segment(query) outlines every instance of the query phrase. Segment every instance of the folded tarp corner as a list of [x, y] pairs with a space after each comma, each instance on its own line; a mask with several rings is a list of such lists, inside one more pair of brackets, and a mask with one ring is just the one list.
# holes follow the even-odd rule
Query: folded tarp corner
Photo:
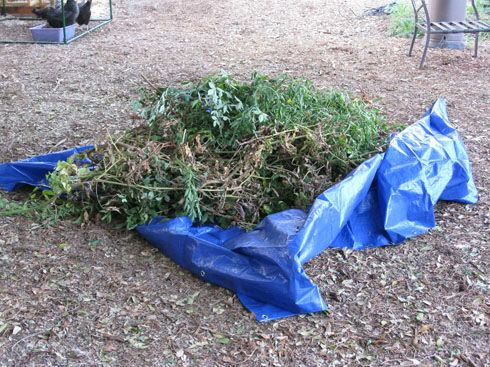
[[[156, 219], [147, 225], [136, 227], [139, 233], [178, 264], [205, 280], [235, 291], [243, 304], [254, 313], [260, 322], [298, 314], [322, 311], [327, 307], [316, 285], [311, 282], [303, 270], [303, 264], [329, 247], [361, 249], [399, 243], [410, 237], [423, 233], [435, 225], [434, 206], [438, 200], [449, 200], [475, 204], [477, 200], [477, 191], [473, 181], [470, 163], [462, 140], [449, 121], [444, 100], [438, 99], [421, 119], [393, 137], [386, 152], [375, 156], [366, 161], [339, 183], [318, 196], [308, 211], [293, 209], [267, 216], [254, 230], [247, 232], [234, 228], [225, 230], [211, 226], [193, 226], [189, 218], [181, 217], [163, 221]], [[85, 147], [6, 164], [0, 166], [0, 188], [11, 190], [22, 184], [46, 186], [45, 175], [56, 166], [56, 162], [89, 147]]]

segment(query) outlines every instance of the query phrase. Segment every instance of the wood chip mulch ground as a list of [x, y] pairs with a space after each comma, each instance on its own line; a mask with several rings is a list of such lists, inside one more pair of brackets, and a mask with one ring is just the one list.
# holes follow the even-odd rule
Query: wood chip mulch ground
[[[467, 146], [480, 199], [477, 205], [442, 202], [436, 205], [437, 226], [429, 232], [398, 245], [355, 252], [330, 249], [306, 264], [305, 271], [319, 287], [329, 306], [328, 312], [257, 323], [232, 292], [201, 281], [169, 260], [133, 232], [126, 232], [98, 223], [74, 224], [67, 220], [49, 228], [23, 217], [0, 217], [0, 366], [472, 366], [489, 366], [489, 270], [490, 90], [490, 39], [481, 41], [478, 58], [472, 58], [473, 44], [470, 39], [466, 50], [429, 49], [424, 70], [417, 70], [423, 48], [418, 40], [412, 58], [407, 57], [410, 39], [387, 36], [387, 16], [358, 17], [367, 9], [386, 5], [387, 1], [308, 0], [295, 2], [271, 0], [237, 1], [113, 0], [114, 21], [68, 45], [0, 44], [0, 163], [91, 143], [107, 131], [118, 132], [138, 122], [130, 104], [147, 80], [156, 85], [176, 85], [224, 70], [237, 79], [246, 81], [255, 70], [268, 75], [286, 73], [312, 79], [318, 87], [346, 89], [382, 110], [389, 120], [409, 124], [421, 117], [437, 97], [447, 99], [449, 117]], [[32, 21], [0, 21], [0, 39], [29, 39]], [[95, 6], [100, 15], [107, 14], [108, 1], [98, 0]], [[3, 198], [21, 198], [26, 193], [1, 193]]]

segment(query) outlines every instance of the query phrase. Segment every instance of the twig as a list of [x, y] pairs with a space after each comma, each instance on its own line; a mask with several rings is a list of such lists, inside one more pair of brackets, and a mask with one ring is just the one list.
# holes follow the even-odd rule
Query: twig
[[[229, 215], [223, 214], [225, 213], [220, 213], [217, 211], [211, 208], [200, 203], [200, 206], [215, 215], [234, 220], [241, 223], [241, 218], [235, 216]], [[244, 223], [246, 223], [245, 221]]]
[[458, 358], [464, 362], [465, 362], [471, 366], [474, 367], [478, 367], [478, 365], [474, 362], [467, 356], [461, 353], [460, 355], [457, 355]]
[[151, 87], [155, 90], [158, 91], [158, 87], [157, 87], [153, 84], [142, 74], [141, 75], [142, 77], [150, 86]]
[[67, 139], [65, 138], [61, 140], [52, 147], [51, 148], [48, 152], [49, 153], [51, 153], [55, 148], [64, 143]]
[[112, 334], [106, 333], [102, 333], [100, 336], [95, 334], [93, 334], [91, 335], [98, 339], [102, 339], [102, 338], [116, 341], [121, 343], [125, 343], [126, 341], [126, 340], [118, 336]]
[[[345, 19], [354, 19], [359, 17], [353, 10], [353, 9], [347, 6], [343, 6], [346, 7], [341, 11], [340, 9], [336, 9], [336, 13], [340, 16]], [[345, 12], [344, 10], [347, 10], [354, 15], [354, 18], [345, 15], [344, 16]]]
[[391, 359], [393, 360], [388, 360], [381, 363], [381, 365], [389, 364], [390, 365], [394, 365], [396, 363], [401, 362], [404, 360], [402, 359]]
[[471, 261], [469, 261], [469, 265], [470, 264], [476, 268], [477, 270], [483, 274], [485, 274], [485, 273], [475, 262]]
[[53, 92], [55, 92], [58, 88], [60, 84], [61, 80], [57, 78], [56, 80], [56, 84], [54, 88], [53, 87]]
[[15, 350], [13, 349], [17, 346], [16, 345], [25, 340], [34, 336], [45, 334], [51, 332], [55, 326], [59, 326], [57, 325], [56, 325], [49, 329], [46, 329], [42, 331], [30, 334], [21, 339], [20, 339], [13, 344], [11, 348], [11, 350]]
[[241, 360], [241, 364], [243, 364], [252, 358], [253, 355], [257, 350], [259, 348], [255, 348], [247, 358], [242, 361]]
[[198, 326], [192, 334], [192, 335], [196, 335], [198, 332], [200, 328], [201, 330], [202, 324], [203, 326], [203, 321], [201, 321]]
[[175, 322], [176, 320], [170, 316], [166, 314], [167, 313], [162, 311], [161, 314], [165, 317], [172, 322]]

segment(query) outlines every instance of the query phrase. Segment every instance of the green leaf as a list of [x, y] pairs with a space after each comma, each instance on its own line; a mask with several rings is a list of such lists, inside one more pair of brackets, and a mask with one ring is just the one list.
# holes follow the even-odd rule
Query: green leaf
[[9, 324], [8, 322], [0, 326], [0, 334], [2, 334], [2, 333], [6, 328]]
[[129, 344], [133, 347], [137, 349], [145, 349], [149, 348], [149, 345], [143, 343], [138, 341], [133, 341]]
[[214, 334], [213, 336], [216, 338], [219, 343], [224, 344], [228, 344], [230, 343], [230, 339], [227, 337], [225, 337], [220, 334]]
[[195, 299], [199, 294], [201, 292], [197, 291], [193, 294], [193, 295], [187, 298], [187, 303], [188, 305], [192, 305], [193, 304]]

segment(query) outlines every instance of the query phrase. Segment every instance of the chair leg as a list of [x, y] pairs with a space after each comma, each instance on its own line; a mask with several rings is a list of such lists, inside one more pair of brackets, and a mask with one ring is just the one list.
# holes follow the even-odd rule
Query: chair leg
[[478, 45], [479, 35], [478, 31], [475, 35], [475, 44], [474, 57], [476, 58], [478, 54]]
[[411, 43], [408, 55], [410, 57], [412, 53], [413, 48], [417, 33], [417, 27], [415, 27], [414, 32]]
[[423, 67], [423, 65], [426, 55], [429, 45], [430, 39], [430, 33], [426, 33], [426, 41], [422, 57], [419, 67], [419, 69], [422, 69]]

